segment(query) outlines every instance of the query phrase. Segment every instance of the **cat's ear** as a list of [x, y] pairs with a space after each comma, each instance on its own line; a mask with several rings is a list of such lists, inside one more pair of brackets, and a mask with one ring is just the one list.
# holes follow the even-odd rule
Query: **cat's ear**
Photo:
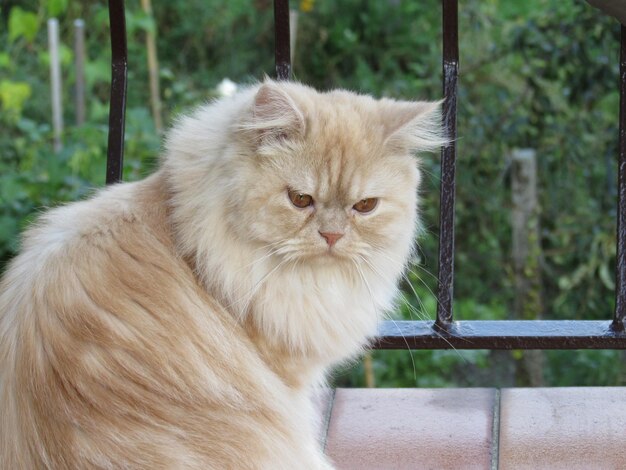
[[247, 117], [241, 127], [251, 133], [258, 146], [280, 144], [304, 136], [305, 132], [305, 117], [294, 101], [280, 86], [273, 82], [267, 80], [258, 90], [254, 98], [251, 115]]
[[428, 151], [435, 151], [448, 143], [442, 125], [441, 107], [442, 101], [432, 102], [407, 102], [383, 100], [381, 106], [386, 135], [385, 146], [391, 151], [411, 152]]

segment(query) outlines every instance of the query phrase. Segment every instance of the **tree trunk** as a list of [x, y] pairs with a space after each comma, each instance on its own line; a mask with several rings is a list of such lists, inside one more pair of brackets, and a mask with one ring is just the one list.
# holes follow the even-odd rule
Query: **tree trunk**
[[[146, 44], [148, 65], [151, 102], [151, 108], [156, 130], [160, 134], [163, 129], [162, 114], [162, 106], [160, 97], [159, 74], [159, 70], [156, 45], [156, 32], [148, 30], [146, 33]], [[141, 0], [141, 6], [145, 13], [151, 18], [153, 17], [152, 12], [151, 0]]]
[[[512, 225], [513, 235], [512, 252], [514, 272], [515, 297], [514, 304], [514, 315], [516, 319], [527, 320], [541, 319], [543, 310], [541, 272], [540, 268], [542, 256], [540, 242], [539, 219], [539, 210], [537, 194], [537, 172], [535, 151], [530, 149], [515, 150], [512, 155]], [[527, 350], [515, 354], [521, 361], [518, 378], [522, 385], [539, 386], [544, 385], [543, 373], [544, 355], [542, 351], [536, 350]]]

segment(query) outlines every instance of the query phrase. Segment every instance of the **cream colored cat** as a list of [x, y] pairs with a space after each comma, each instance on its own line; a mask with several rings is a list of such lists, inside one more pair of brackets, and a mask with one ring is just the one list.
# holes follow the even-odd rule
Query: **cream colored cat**
[[87, 200], [49, 211], [25, 235], [21, 254], [12, 262], [0, 287], [0, 469], [331, 469], [316, 439], [315, 416], [309, 395], [332, 365], [360, 353], [384, 312], [392, 308], [397, 282], [410, 253], [415, 233], [419, 173], [414, 151], [433, 150], [442, 144], [438, 104], [377, 100], [343, 91], [320, 93], [299, 84], [266, 82], [215, 102], [180, 120], [169, 135], [162, 165], [155, 174], [141, 182], [115, 185]]

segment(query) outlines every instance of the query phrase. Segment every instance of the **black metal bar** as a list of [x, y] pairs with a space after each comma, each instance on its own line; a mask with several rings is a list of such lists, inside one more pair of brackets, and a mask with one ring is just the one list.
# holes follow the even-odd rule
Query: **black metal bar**
[[443, 126], [451, 143], [442, 149], [440, 203], [438, 296], [438, 304], [436, 326], [444, 330], [451, 324], [453, 317], [454, 240], [455, 173], [456, 147], [456, 121], [457, 83], [459, 60], [458, 35], [458, 0], [442, 0], [443, 22], [443, 89], [445, 100], [443, 106]]
[[125, 17], [123, 0], [109, 0], [109, 13], [111, 37], [112, 63], [111, 94], [110, 103], [106, 179], [107, 184], [115, 183], [122, 181], [124, 142], [125, 114], [127, 83], [127, 50]]
[[626, 310], [626, 121], [626, 27], [621, 25], [620, 71], [620, 100], [619, 123], [619, 151], [618, 174], [617, 239], [616, 272], [616, 305], [612, 327], [614, 331], [624, 331], [624, 322]]
[[275, 41], [275, 61], [276, 75], [278, 80], [288, 80], [291, 75], [290, 44], [289, 4], [288, 0], [274, 0]]
[[439, 330], [433, 322], [419, 321], [386, 321], [381, 324], [378, 335], [374, 340], [372, 347], [378, 349], [471, 349], [626, 349], [626, 332], [618, 332], [611, 328], [611, 321], [547, 321], [534, 320], [530, 321], [460, 321], [451, 323], [445, 331]]

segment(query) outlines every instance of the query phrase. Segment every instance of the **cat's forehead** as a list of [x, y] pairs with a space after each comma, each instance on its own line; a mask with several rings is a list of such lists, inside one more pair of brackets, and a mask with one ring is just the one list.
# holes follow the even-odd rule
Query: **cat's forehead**
[[369, 97], [359, 96], [351, 93], [337, 91], [319, 95], [315, 101], [303, 109], [307, 123], [307, 134], [309, 138], [316, 139], [328, 148], [339, 147], [346, 147], [357, 148], [371, 145], [384, 138], [384, 124], [380, 116], [377, 102]]
[[289, 156], [290, 163], [284, 168], [290, 187], [315, 195], [318, 200], [348, 202], [365, 197], [378, 197], [400, 184], [411, 186], [412, 177], [407, 179], [404, 175], [412, 175], [415, 162], [409, 155], [390, 154], [384, 143], [388, 135], [378, 102], [370, 97], [343, 91], [335, 91], [326, 93], [294, 94], [293, 97], [304, 117], [306, 130], [302, 147], [293, 155]]
[[406, 177], [413, 172], [414, 163], [411, 158], [400, 158], [383, 155], [380, 149], [346, 145], [327, 146], [319, 145], [305, 147], [304, 151], [296, 155], [287, 176], [290, 186], [313, 195], [319, 200], [328, 201], [350, 202], [365, 197], [379, 197], [388, 192], [398, 185], [410, 184], [410, 178]]
[[343, 92], [332, 92], [322, 96], [313, 114], [306, 116], [309, 129], [307, 136], [308, 157], [311, 161], [312, 177], [316, 179], [316, 189], [319, 197], [355, 199], [365, 194], [377, 193], [385, 183], [384, 178], [385, 153], [383, 136], [384, 130], [375, 112], [375, 104], [367, 101], [358, 96]]

